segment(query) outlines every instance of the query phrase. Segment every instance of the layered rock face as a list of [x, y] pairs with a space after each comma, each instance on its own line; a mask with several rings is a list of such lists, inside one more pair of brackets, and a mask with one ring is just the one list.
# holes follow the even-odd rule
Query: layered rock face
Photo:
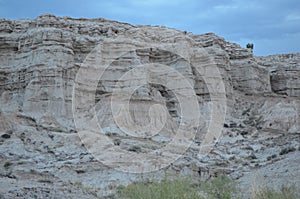
[[[293, 149], [288, 152], [299, 153], [296, 149], [300, 146], [300, 54], [277, 55], [265, 57], [254, 57], [252, 52], [211, 33], [196, 35], [164, 27], [138, 26], [101, 19], [73, 19], [66, 17], [62, 18], [49, 15], [43, 15], [33, 20], [0, 20], [0, 157], [2, 163], [0, 173], [1, 194], [9, 198], [60, 196], [87, 198], [103, 197], [110, 194], [118, 184], [125, 185], [144, 178], [161, 178], [164, 172], [158, 169], [163, 168], [172, 175], [191, 175], [197, 178], [205, 179], [221, 173], [230, 175], [234, 178], [240, 178], [248, 172], [286, 158], [279, 153], [286, 148]], [[203, 144], [207, 144], [209, 153], [198, 154], [203, 149]], [[141, 168], [154, 173], [139, 174]], [[139, 166], [144, 157], [144, 167]], [[29, 178], [32, 185], [26, 184]]]
[[272, 91], [276, 93], [281, 95], [285, 95], [293, 97], [298, 97], [300, 96], [299, 91], [299, 76], [300, 78], [299, 69], [300, 71], [299, 65], [300, 57], [299, 53], [297, 54], [292, 54], [278, 55], [263, 57], [259, 57], [257, 58], [259, 63], [263, 66], [269, 68], [270, 74], [271, 85]]

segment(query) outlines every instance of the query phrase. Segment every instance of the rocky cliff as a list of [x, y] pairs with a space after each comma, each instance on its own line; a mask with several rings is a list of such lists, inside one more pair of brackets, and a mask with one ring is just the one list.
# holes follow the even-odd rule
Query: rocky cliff
[[[252, 52], [211, 33], [197, 35], [164, 27], [138, 26], [101, 19], [72, 19], [68, 17], [62, 18], [50, 15], [43, 15], [33, 20], [0, 20], [0, 156], [1, 160], [0, 177], [1, 194], [9, 198], [60, 197], [67, 195], [71, 197], [92, 198], [109, 195], [117, 185], [131, 183], [144, 178], [160, 178], [166, 170], [171, 175], [190, 175], [197, 178], [206, 179], [214, 175], [225, 174], [241, 180], [241, 184], [250, 182], [249, 172], [253, 173], [276, 165], [283, 170], [290, 166], [283, 164], [285, 160], [299, 163], [300, 141], [300, 54], [275, 55], [264, 57], [255, 57]], [[300, 170], [295, 165], [292, 170], [272, 180], [276, 187], [285, 182], [291, 172], [295, 178], [290, 182], [299, 183]]]

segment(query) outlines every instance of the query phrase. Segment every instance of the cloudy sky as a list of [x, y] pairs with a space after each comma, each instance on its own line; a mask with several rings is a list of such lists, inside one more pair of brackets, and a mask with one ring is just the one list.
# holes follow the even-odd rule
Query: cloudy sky
[[229, 41], [235, 42], [243, 46], [249, 43], [254, 43], [254, 53], [257, 55], [264, 55], [294, 52], [300, 52], [300, 4], [299, 0], [0, 0], [0, 18], [18, 19], [23, 18], [35, 18], [41, 14], [48, 13], [63, 16], [94, 18], [99, 17], [126, 22], [136, 25], [161, 25], [192, 32], [196, 34], [200, 34], [208, 32], [213, 32]]

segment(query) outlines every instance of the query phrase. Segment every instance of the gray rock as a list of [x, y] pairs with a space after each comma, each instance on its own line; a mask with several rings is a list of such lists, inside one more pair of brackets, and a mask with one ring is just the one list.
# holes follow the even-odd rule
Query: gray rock
[[[101, 19], [75, 19], [50, 15], [43, 15], [33, 20], [0, 20], [0, 196], [7, 198], [101, 198], [115, 193], [117, 185], [126, 185], [140, 180], [155, 179], [162, 179], [166, 173], [171, 177], [180, 175], [205, 180], [218, 175], [227, 175], [240, 180], [241, 187], [250, 187], [252, 175], [257, 175], [270, 182], [274, 179], [275, 188], [288, 181], [298, 183], [299, 160], [300, 128], [300, 76], [299, 72], [300, 54], [275, 55], [264, 57], [255, 57], [252, 52], [211, 33], [196, 35], [164, 27], [138, 26]], [[102, 163], [107, 159], [114, 159], [114, 163], [125, 160], [120, 157], [112, 157], [111, 153], [103, 154], [107, 150], [114, 153], [124, 149], [131, 152], [126, 159], [129, 166], [134, 162], [145, 164], [138, 158], [153, 157], [148, 163], [161, 163], [166, 161], [164, 169], [149, 173], [137, 173], [134, 166], [132, 172], [123, 172], [115, 165], [108, 166]], [[103, 46], [107, 48], [101, 51], [102, 60], [111, 62], [100, 81], [93, 85], [93, 80], [98, 80], [97, 72], [103, 70], [101, 63], [93, 64], [99, 57], [95, 53]], [[198, 154], [206, 140], [213, 147], [206, 155]], [[73, 88], [79, 85], [75, 97], [82, 97], [81, 107], [74, 105]], [[122, 114], [122, 105], [130, 99], [130, 115]], [[82, 68], [91, 72], [80, 79], [76, 78]], [[189, 95], [184, 104], [180, 104], [180, 93]], [[163, 149], [174, 140], [174, 147], [167, 152]], [[180, 143], [187, 138], [192, 141], [185, 151], [186, 145]], [[187, 120], [195, 117], [199, 112], [201, 117], [189, 124]], [[191, 98], [195, 95], [199, 107], [193, 105]], [[77, 119], [74, 110], [80, 110], [83, 114]], [[218, 133], [211, 135], [206, 132], [215, 128]], [[224, 110], [223, 105], [227, 105], [225, 119], [221, 117]], [[90, 146], [102, 146], [103, 151], [94, 149]], [[95, 153], [101, 154], [103, 159], [99, 162]], [[166, 65], [173, 70], [161, 70]], [[113, 95], [116, 90], [120, 91], [120, 96]], [[113, 112], [120, 113], [119, 117], [114, 117]], [[110, 106], [113, 101], [114, 106], [121, 109], [114, 109]], [[94, 139], [89, 139], [88, 134], [92, 133]], [[180, 129], [179, 139], [174, 139]], [[202, 70], [197, 71], [197, 66], [203, 66]], [[131, 151], [137, 145], [140, 150]], [[215, 101], [221, 102], [214, 108]], [[186, 135], [193, 131], [195, 136]], [[183, 110], [187, 113], [185, 118], [182, 114]], [[96, 138], [105, 137], [101, 142]], [[214, 109], [218, 114], [211, 114]]]

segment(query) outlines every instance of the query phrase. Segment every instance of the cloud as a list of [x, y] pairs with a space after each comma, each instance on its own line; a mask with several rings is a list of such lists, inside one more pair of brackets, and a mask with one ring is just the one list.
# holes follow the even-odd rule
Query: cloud
[[291, 21], [300, 22], [300, 14], [298, 13], [290, 13], [292, 14], [288, 14], [287, 18], [286, 16], [286, 21], [290, 22]]

